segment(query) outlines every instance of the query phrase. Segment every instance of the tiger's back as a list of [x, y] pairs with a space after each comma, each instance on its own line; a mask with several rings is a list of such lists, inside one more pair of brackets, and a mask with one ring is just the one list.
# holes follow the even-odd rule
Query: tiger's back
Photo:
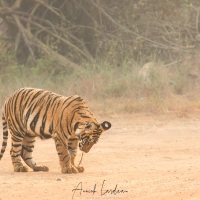
[[6, 120], [9, 124], [9, 129], [11, 129], [15, 132], [19, 132], [24, 135], [27, 134], [40, 136], [43, 139], [48, 138], [52, 136], [53, 130], [56, 124], [55, 125], [54, 119], [58, 119], [58, 116], [63, 105], [67, 100], [77, 98], [79, 96], [75, 96], [67, 98], [52, 92], [47, 91], [39, 89], [27, 88], [23, 88], [18, 91], [11, 96], [5, 103], [4, 108], [4, 115]]

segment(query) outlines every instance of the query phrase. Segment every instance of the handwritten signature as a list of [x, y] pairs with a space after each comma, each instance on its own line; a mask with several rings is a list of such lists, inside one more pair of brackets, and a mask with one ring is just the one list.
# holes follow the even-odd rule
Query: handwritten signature
[[81, 182], [79, 182], [77, 186], [72, 190], [72, 200], [77, 194], [82, 195], [84, 193], [89, 193], [93, 195], [97, 194], [95, 193], [100, 193], [101, 196], [103, 196], [107, 194], [114, 195], [128, 193], [128, 190], [118, 189], [118, 185], [117, 183], [113, 189], [106, 189], [106, 188], [105, 184], [106, 180], [103, 180], [103, 181], [100, 188], [99, 189], [98, 191], [97, 184], [94, 184], [93, 188], [91, 189], [84, 189], [83, 187], [83, 183]]

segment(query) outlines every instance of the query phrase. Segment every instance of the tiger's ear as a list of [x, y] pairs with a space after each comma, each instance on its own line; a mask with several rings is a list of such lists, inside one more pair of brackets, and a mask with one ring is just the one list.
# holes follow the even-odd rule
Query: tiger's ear
[[101, 127], [105, 130], [107, 130], [111, 128], [111, 123], [107, 121], [103, 121], [105, 122], [101, 123]]
[[79, 135], [81, 131], [79, 128], [79, 124], [81, 123], [77, 122], [74, 126], [74, 131], [76, 135]]
[[76, 131], [78, 127], [79, 122], [77, 122], [74, 126], [74, 131]]

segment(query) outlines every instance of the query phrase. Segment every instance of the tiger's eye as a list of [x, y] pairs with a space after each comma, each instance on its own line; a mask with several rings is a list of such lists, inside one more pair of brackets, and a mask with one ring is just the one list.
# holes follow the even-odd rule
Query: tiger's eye
[[85, 128], [87, 129], [91, 129], [92, 127], [91, 123], [90, 125], [89, 123], [88, 126], [87, 124]]

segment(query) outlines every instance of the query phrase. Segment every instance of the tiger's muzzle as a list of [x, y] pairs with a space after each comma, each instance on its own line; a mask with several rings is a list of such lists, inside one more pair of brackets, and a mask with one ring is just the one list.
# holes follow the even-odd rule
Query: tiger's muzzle
[[92, 147], [92, 146], [98, 142], [99, 141], [92, 138], [88, 137], [87, 138], [83, 140], [80, 138], [79, 147], [80, 150], [86, 153], [88, 153]]

